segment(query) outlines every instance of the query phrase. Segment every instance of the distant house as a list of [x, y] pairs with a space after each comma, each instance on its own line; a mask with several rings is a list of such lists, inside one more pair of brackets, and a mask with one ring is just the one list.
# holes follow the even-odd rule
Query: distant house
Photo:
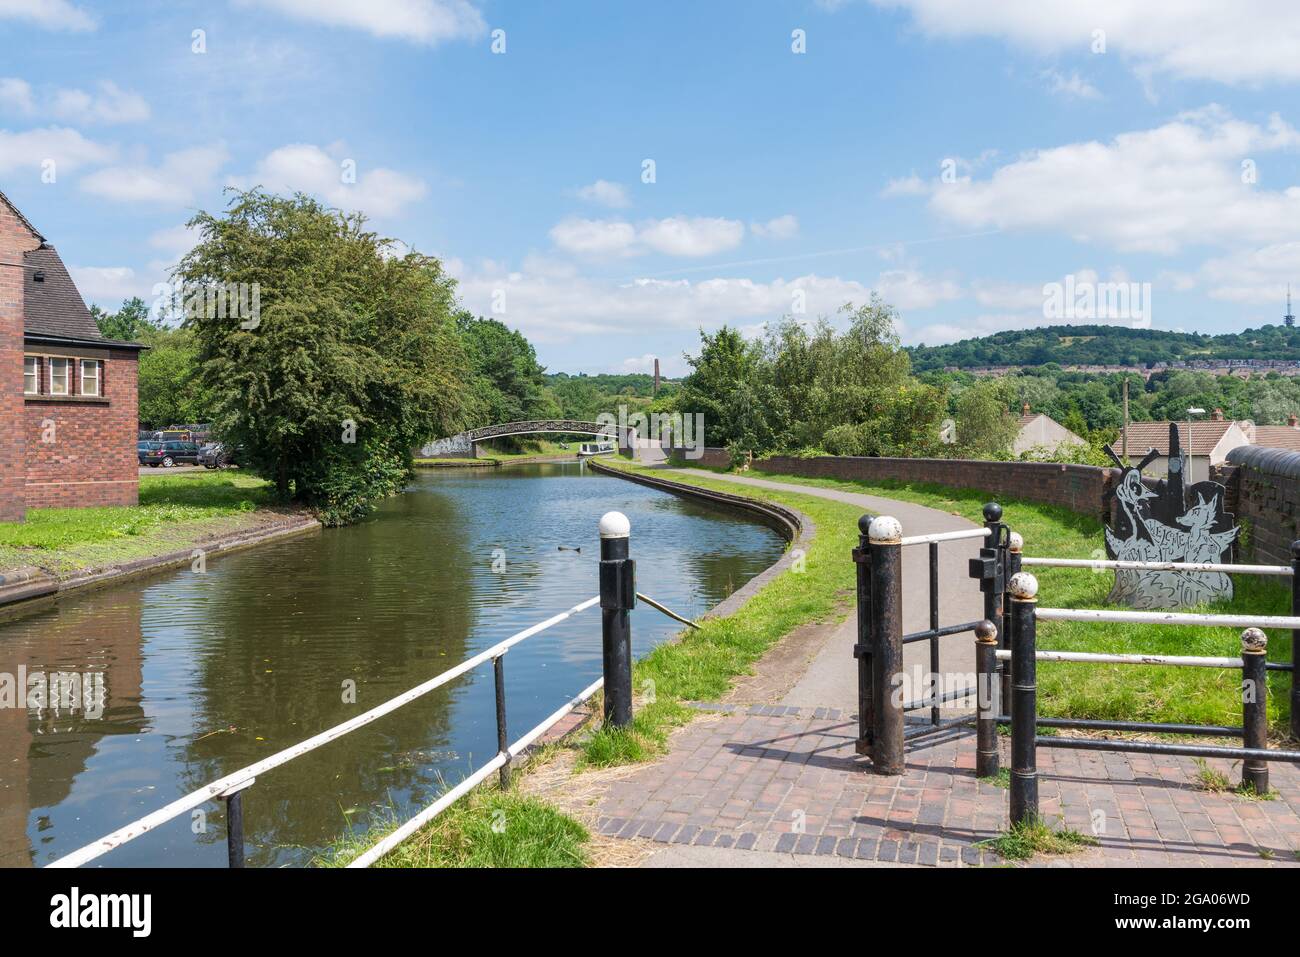
[[[1191, 421], [1189, 439], [1189, 422], [1172, 423], [1168, 421], [1134, 422], [1127, 426], [1127, 453], [1130, 461], [1137, 462], [1152, 448], [1161, 454], [1146, 468], [1146, 474], [1159, 477], [1168, 475], [1170, 424], [1177, 424], [1180, 447], [1184, 455], [1190, 455], [1189, 474], [1184, 478], [1191, 483], [1208, 479], [1210, 467], [1223, 464], [1230, 450], [1250, 443], [1248, 429], [1256, 428], [1249, 423], [1225, 419], [1221, 410], [1215, 409], [1209, 421]], [[1122, 429], [1120, 440], [1113, 445], [1117, 452], [1124, 449], [1125, 435]]]
[[1268, 426], [1252, 425], [1246, 430], [1251, 444], [1271, 448], [1277, 448], [1295, 451], [1300, 451], [1300, 417], [1293, 413], [1289, 416], [1287, 425], [1281, 426]]
[[142, 345], [104, 339], [57, 252], [4, 195], [0, 192], [0, 431], [0, 521], [22, 521], [27, 507], [58, 507], [132, 505], [138, 501], [137, 418], [137, 361]]
[[1029, 403], [1025, 402], [1022, 407], [1022, 415], [1020, 419], [1020, 427], [1013, 445], [1013, 451], [1017, 456], [1036, 448], [1041, 448], [1050, 453], [1067, 444], [1086, 445], [1085, 440], [1045, 414], [1031, 412]]

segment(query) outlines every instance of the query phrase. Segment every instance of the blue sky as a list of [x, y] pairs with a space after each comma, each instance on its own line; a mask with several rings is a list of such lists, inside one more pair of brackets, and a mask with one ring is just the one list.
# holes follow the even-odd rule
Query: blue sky
[[149, 299], [189, 239], [182, 225], [196, 209], [218, 209], [226, 184], [303, 190], [370, 216], [379, 231], [447, 261], [467, 306], [523, 330], [553, 371], [646, 370], [653, 355], [676, 375], [704, 329], [730, 323], [753, 333], [785, 313], [809, 319], [878, 291], [900, 310], [903, 342], [938, 342], [1045, 323], [1045, 284], [1137, 283], [1134, 310], [1101, 310], [1092, 321], [1222, 333], [1280, 319], [1285, 284], [1300, 277], [1300, 7], [1274, 0], [1223, 3], [1018, 0], [828, 0], [634, 3], [500, 0], [136, 0], [0, 0], [0, 187], [60, 250], [87, 298], [109, 308], [135, 293]]

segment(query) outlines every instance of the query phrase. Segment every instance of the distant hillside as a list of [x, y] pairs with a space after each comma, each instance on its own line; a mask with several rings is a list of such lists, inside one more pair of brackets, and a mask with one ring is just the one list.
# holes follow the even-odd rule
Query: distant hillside
[[1153, 364], [1197, 360], [1262, 359], [1300, 361], [1300, 329], [1272, 325], [1219, 336], [1096, 325], [1078, 325], [1003, 332], [941, 346], [918, 346], [909, 348], [916, 372], [952, 367], [964, 368], [1013, 365], [1034, 366], [1053, 362], [1063, 365], [1118, 365], [1149, 366]]

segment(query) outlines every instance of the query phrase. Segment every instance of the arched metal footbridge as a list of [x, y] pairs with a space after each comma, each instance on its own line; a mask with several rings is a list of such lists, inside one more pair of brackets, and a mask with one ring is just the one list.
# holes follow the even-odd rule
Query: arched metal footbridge
[[[562, 419], [517, 421], [481, 427], [428, 443], [419, 450], [422, 457], [454, 456], [475, 456], [478, 442], [503, 437], [533, 434], [570, 434], [599, 436], [614, 439], [618, 432], [618, 424], [603, 424], [589, 421]], [[627, 444], [627, 437], [623, 436], [619, 438], [619, 445]], [[628, 429], [628, 436], [634, 435], [633, 430]]]

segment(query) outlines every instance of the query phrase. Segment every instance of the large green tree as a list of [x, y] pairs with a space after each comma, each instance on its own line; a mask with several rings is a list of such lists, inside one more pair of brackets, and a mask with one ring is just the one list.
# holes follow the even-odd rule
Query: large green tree
[[431, 436], [459, 431], [465, 418], [464, 357], [456, 331], [454, 285], [438, 260], [415, 252], [397, 254], [395, 244], [366, 229], [364, 216], [331, 209], [302, 194], [287, 199], [254, 190], [234, 193], [224, 213], [199, 212], [189, 223], [201, 240], [180, 262], [175, 274], [187, 296], [196, 288], [219, 286], [253, 300], [250, 290], [256, 287], [260, 313], [221, 316], [202, 311], [185, 318], [197, 341], [203, 381], [210, 390], [214, 425], [225, 439], [244, 445], [244, 461], [275, 482], [279, 494], [315, 508], [327, 524], [342, 524], [364, 515], [379, 498], [399, 491], [409, 475], [412, 448]]
[[469, 425], [476, 427], [559, 415], [559, 405], [545, 390], [545, 369], [538, 363], [533, 345], [518, 331], [512, 330], [497, 320], [478, 317], [463, 311], [457, 315], [457, 326], [466, 356], [471, 388], [471, 403], [468, 412]]

